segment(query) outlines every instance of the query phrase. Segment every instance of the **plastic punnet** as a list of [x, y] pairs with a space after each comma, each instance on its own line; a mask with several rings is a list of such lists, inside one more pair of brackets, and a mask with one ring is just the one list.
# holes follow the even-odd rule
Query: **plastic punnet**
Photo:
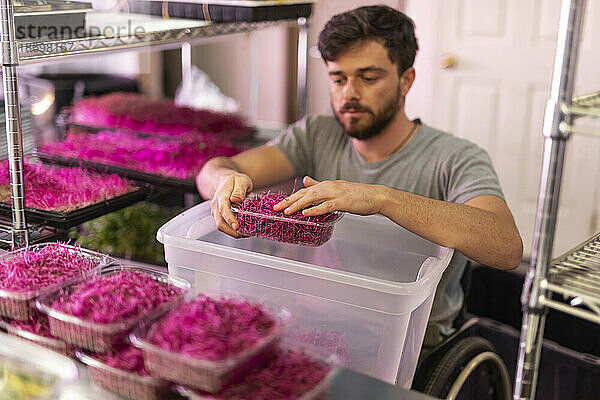
[[163, 349], [153, 344], [145, 337], [150, 329], [150, 324], [143, 324], [130, 334], [130, 340], [132, 344], [140, 348], [144, 353], [144, 359], [146, 367], [150, 373], [174, 382], [212, 393], [217, 392], [227, 383], [252, 367], [266, 362], [272, 355], [280, 341], [291, 316], [287, 309], [268, 305], [265, 310], [269, 315], [275, 319], [275, 325], [268, 334], [249, 347], [237, 354], [220, 360], [210, 360], [195, 358], [188, 355]]
[[[0, 288], [0, 315], [15, 319], [27, 321], [35, 310], [31, 306], [35, 299], [54, 291], [60, 287], [80, 279], [80, 274], [51, 285], [34, 290], [20, 291], [5, 289]], [[82, 256], [87, 259], [92, 260], [95, 266], [84, 274], [84, 276], [94, 275], [103, 268], [113, 263], [114, 259], [106, 255], [85, 249], [61, 243], [43, 243], [29, 246], [0, 256], [0, 263], [7, 262], [25, 257], [32, 252], [38, 252], [50, 246], [56, 246]]]
[[[278, 357], [285, 357], [288, 352], [300, 353], [302, 356], [306, 356], [314, 362], [319, 364], [328, 370], [324, 377], [314, 385], [306, 389], [304, 393], [295, 394], [291, 398], [289, 393], [284, 393], [278, 392], [276, 387], [272, 387], [273, 391], [270, 394], [275, 396], [279, 399], [314, 400], [320, 400], [328, 398], [329, 387], [332, 380], [340, 370], [338, 366], [342, 363], [337, 355], [309, 345], [292, 340], [284, 339], [280, 347], [277, 351]], [[210, 394], [205, 392], [201, 392], [184, 386], [178, 385], [177, 390], [180, 394], [191, 400], [227, 400], [233, 398], [227, 394], [227, 389], [233, 389], [235, 393], [236, 398], [248, 395], [243, 387], [246, 384], [250, 384], [250, 390], [254, 389], [252, 384], [263, 384], [256, 380], [261, 371], [254, 370], [234, 383], [229, 386], [218, 394]], [[260, 400], [257, 398], [252, 398], [242, 397], [247, 400]]]
[[333, 220], [326, 222], [318, 222], [306, 221], [275, 215], [268, 215], [244, 210], [236, 206], [232, 206], [232, 211], [238, 220], [239, 226], [238, 232], [243, 235], [254, 236], [277, 241], [308, 246], [319, 246], [325, 243], [331, 238], [335, 224], [344, 214], [336, 212]]
[[[130, 270], [148, 274], [154, 279], [171, 285], [182, 290], [182, 292], [169, 301], [159, 305], [148, 313], [134, 316], [121, 321], [110, 323], [94, 323], [52, 308], [52, 304], [59, 294], [60, 289], [39, 299], [36, 304], [39, 310], [48, 315], [51, 333], [66, 342], [85, 349], [99, 353], [109, 351], [114, 343], [120, 340], [144, 318], [151, 318], [162, 313], [183, 299], [185, 293], [189, 290], [191, 285], [184, 279], [171, 276], [165, 273], [159, 272], [146, 268], [134, 266], [113, 266], [102, 271], [102, 276], [107, 276]], [[77, 290], [77, 284], [82, 283], [86, 279], [81, 279], [70, 285], [67, 289]]]
[[76, 353], [77, 358], [83, 363], [87, 365], [89, 374], [94, 384], [104, 389], [130, 400], [159, 400], [164, 398], [164, 394], [168, 391], [169, 386], [169, 382], [157, 377], [151, 376], [143, 376], [136, 373], [109, 366], [97, 358], [78, 350]]

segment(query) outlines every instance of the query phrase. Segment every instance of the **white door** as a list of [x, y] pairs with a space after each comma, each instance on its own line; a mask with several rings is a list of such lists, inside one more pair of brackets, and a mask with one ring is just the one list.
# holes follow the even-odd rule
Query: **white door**
[[[543, 149], [542, 122], [545, 104], [549, 97], [560, 7], [560, 0], [407, 0], [406, 11], [415, 21], [420, 47], [416, 62], [417, 80], [407, 100], [407, 110], [410, 116], [422, 118], [424, 122], [475, 142], [489, 152], [496, 168], [508, 203], [514, 214], [524, 241], [526, 257], [531, 252]], [[591, 236], [597, 229], [595, 220], [600, 162], [600, 138], [574, 136], [568, 143], [556, 234], [554, 244], [554, 256], [558, 255]], [[588, 1], [577, 76], [576, 95], [600, 90], [600, 26], [591, 22], [600, 20], [600, 1]], [[439, 58], [448, 53], [457, 61], [453, 67], [443, 68]]]

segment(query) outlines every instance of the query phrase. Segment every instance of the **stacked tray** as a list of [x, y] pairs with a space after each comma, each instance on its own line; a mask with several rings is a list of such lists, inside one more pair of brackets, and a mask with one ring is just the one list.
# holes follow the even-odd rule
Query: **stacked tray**
[[260, 1], [254, 0], [178, 0], [174, 1], [154, 0], [128, 0], [130, 12], [160, 16], [167, 18], [181, 18], [205, 20], [220, 23], [256, 22], [292, 19], [311, 16], [313, 0], [287, 0], [283, 1], [271, 0]]
[[195, 179], [184, 179], [166, 176], [142, 171], [130, 168], [102, 163], [100, 162], [84, 160], [78, 158], [61, 156], [48, 153], [36, 149], [33, 154], [42, 161], [46, 163], [55, 164], [66, 166], [79, 167], [92, 169], [104, 173], [115, 173], [136, 182], [147, 183], [167, 189], [173, 189], [185, 193], [196, 193]]
[[16, 39], [36, 39], [44, 37], [51, 39], [60, 39], [74, 37], [84, 37], [86, 34], [85, 26], [86, 16], [86, 12], [92, 10], [91, 3], [75, 1], [47, 0], [20, 0], [14, 2]]
[[[25, 207], [26, 220], [33, 223], [65, 230], [97, 217], [120, 209], [134, 204], [145, 199], [148, 193], [148, 188], [141, 186], [135, 186], [131, 191], [100, 201], [96, 203], [66, 211], [55, 211], [29, 207]], [[0, 214], [9, 217], [12, 215], [12, 203], [9, 201], [5, 202], [0, 202]], [[44, 158], [35, 156], [26, 158], [31, 161], [40, 161], [45, 162]], [[74, 163], [64, 163], [63, 166], [73, 166], [82, 167], [82, 165]], [[115, 171], [105, 171], [112, 173], [119, 173]], [[97, 172], [104, 172], [101, 169]], [[97, 168], [91, 168], [90, 169], [97, 170]]]

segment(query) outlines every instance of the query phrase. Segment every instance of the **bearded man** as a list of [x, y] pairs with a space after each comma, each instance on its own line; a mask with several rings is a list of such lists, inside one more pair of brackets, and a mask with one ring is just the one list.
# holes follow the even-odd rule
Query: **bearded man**
[[320, 33], [319, 49], [328, 70], [330, 99], [334, 116], [310, 116], [296, 123], [280, 136], [265, 145], [229, 158], [216, 158], [207, 163], [197, 177], [197, 185], [202, 197], [211, 199], [212, 214], [219, 230], [238, 238], [238, 224], [231, 210], [231, 202], [241, 202], [252, 189], [267, 186], [303, 175], [304, 187], [273, 207], [290, 215], [302, 209], [305, 215], [317, 215], [337, 210], [361, 215], [382, 214], [397, 224], [437, 244], [457, 250], [438, 287], [430, 317], [424, 344], [433, 346], [453, 332], [453, 323], [464, 302], [460, 281], [468, 258], [485, 265], [504, 270], [517, 268], [522, 258], [522, 241], [488, 154], [476, 145], [407, 117], [405, 110], [405, 99], [415, 79], [414, 59], [418, 48], [412, 20], [397, 10], [384, 6], [366, 6], [334, 16]]

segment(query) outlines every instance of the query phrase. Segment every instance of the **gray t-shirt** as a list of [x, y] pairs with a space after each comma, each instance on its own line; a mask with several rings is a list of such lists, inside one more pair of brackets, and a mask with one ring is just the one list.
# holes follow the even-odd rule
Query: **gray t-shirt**
[[[488, 155], [485, 150], [468, 141], [425, 125], [420, 126], [410, 142], [403, 148], [378, 162], [366, 162], [359, 154], [339, 123], [331, 116], [314, 116], [299, 121], [278, 137], [268, 142], [283, 152], [294, 168], [297, 176], [308, 175], [318, 180], [334, 180], [339, 179], [358, 183], [379, 184], [435, 199], [457, 203], [463, 203], [480, 195], [493, 195], [504, 198], [498, 179]], [[429, 322], [436, 324], [444, 334], [452, 333], [452, 323], [463, 305], [463, 294], [460, 282], [467, 259], [457, 251], [438, 286]]]

